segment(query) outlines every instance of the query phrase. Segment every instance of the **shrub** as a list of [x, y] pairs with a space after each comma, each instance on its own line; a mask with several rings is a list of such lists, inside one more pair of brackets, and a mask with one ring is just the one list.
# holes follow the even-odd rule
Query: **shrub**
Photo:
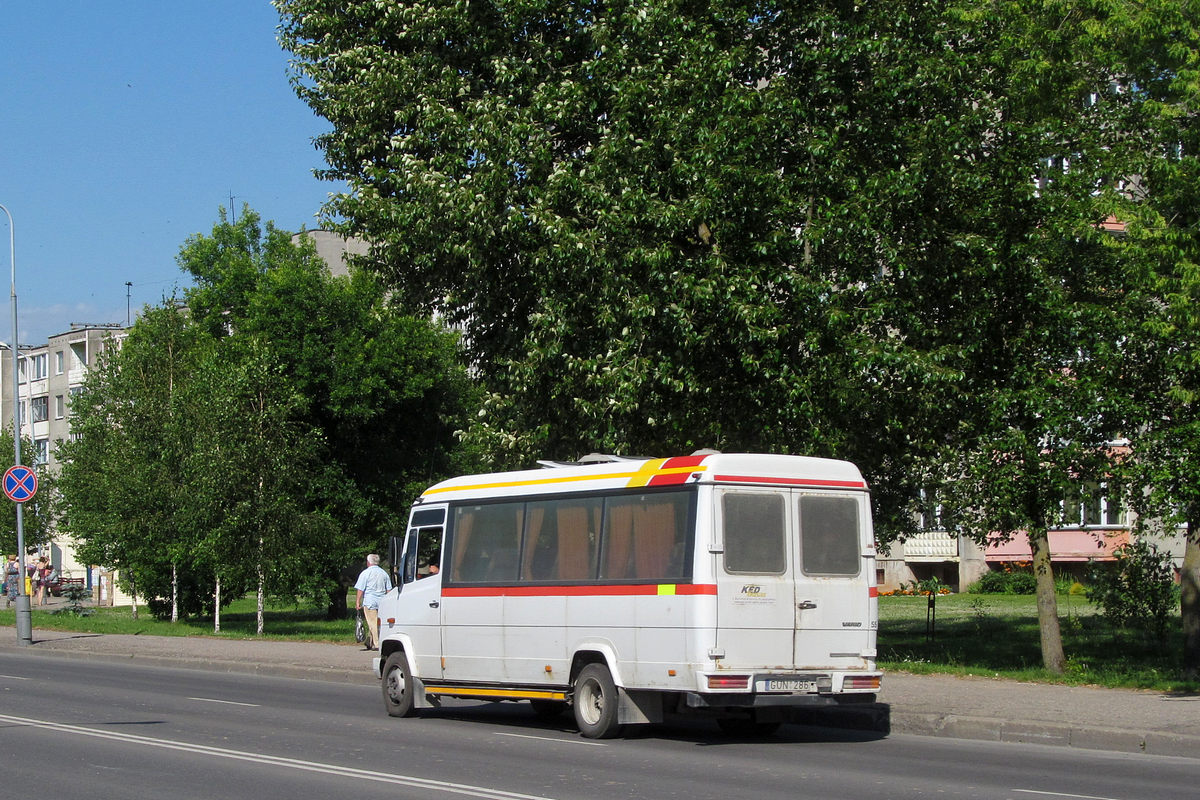
[[985, 573], [979, 580], [968, 589], [969, 593], [1020, 595], [1034, 594], [1036, 590], [1036, 578], [1032, 573], [1019, 570], [1004, 570]]
[[1100, 607], [1107, 622], [1116, 630], [1127, 627], [1137, 627], [1150, 631], [1158, 642], [1165, 644], [1168, 620], [1178, 603], [1178, 591], [1174, 584], [1171, 555], [1162, 553], [1152, 544], [1140, 540], [1114, 550], [1115, 562], [1110, 564], [1092, 563], [1089, 579], [1091, 586], [1086, 592], [1087, 598]]
[[90, 616], [94, 610], [83, 606], [83, 601], [90, 596], [90, 591], [84, 586], [72, 584], [67, 586], [62, 591], [62, 595], [68, 600], [68, 605], [52, 613], [59, 614], [70, 614], [74, 616]]

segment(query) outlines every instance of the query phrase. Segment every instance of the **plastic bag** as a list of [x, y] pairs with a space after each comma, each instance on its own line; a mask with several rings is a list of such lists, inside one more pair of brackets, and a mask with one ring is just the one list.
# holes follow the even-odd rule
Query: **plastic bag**
[[356, 618], [355, 632], [354, 636], [357, 643], [362, 643], [366, 641], [366, 631], [363, 616], [357, 613]]

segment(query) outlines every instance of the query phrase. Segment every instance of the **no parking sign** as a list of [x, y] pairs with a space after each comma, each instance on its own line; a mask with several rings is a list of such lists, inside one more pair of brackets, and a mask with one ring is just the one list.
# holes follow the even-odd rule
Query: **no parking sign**
[[3, 478], [3, 491], [12, 500], [19, 503], [27, 501], [35, 495], [38, 483], [36, 474], [28, 467], [21, 465], [17, 465], [8, 469]]

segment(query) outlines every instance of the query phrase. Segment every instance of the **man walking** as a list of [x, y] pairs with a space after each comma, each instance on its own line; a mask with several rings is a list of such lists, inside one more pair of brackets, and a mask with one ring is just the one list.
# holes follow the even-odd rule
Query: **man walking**
[[368, 554], [367, 559], [368, 566], [360, 574], [355, 584], [356, 594], [356, 609], [363, 611], [368, 632], [367, 650], [377, 650], [379, 645], [378, 612], [379, 602], [386, 593], [392, 589], [392, 584], [389, 576], [379, 565], [380, 558], [378, 554]]

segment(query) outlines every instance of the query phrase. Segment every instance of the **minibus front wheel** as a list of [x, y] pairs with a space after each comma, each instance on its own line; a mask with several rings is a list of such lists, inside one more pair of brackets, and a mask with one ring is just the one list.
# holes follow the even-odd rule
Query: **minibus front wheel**
[[396, 717], [409, 717], [415, 713], [413, 680], [405, 652], [397, 649], [387, 659], [384, 665], [382, 676], [382, 688], [385, 705], [388, 715]]
[[581, 733], [584, 737], [597, 739], [614, 737], [620, 733], [620, 727], [617, 723], [619, 704], [618, 692], [608, 669], [604, 664], [592, 663], [583, 667], [574, 682], [573, 701], [574, 717]]

